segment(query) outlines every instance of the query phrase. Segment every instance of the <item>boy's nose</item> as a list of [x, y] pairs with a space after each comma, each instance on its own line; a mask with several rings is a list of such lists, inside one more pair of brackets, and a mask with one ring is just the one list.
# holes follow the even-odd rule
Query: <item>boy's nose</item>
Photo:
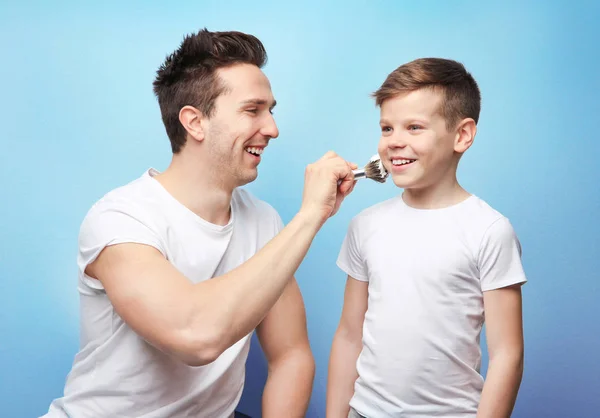
[[405, 139], [402, 135], [395, 135], [391, 137], [390, 136], [388, 143], [388, 147], [391, 148], [402, 148], [406, 147], [407, 143]]

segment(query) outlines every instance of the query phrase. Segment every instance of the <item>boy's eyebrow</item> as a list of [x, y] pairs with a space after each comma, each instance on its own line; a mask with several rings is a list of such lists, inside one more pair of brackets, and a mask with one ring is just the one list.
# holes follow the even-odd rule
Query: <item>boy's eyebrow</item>
[[[427, 118], [423, 115], [418, 115], [416, 114], [409, 117], [398, 120], [398, 123], [408, 123], [408, 121], [417, 121], [421, 123], [427, 123]], [[393, 123], [387, 119], [385, 118], [381, 118], [379, 123], [381, 124], [379, 125], [392, 125]]]
[[[257, 105], [267, 105], [268, 103], [268, 101], [264, 99], [260, 99], [254, 98], [256, 99], [249, 99], [241, 102], [242, 105], [252, 104]], [[275, 107], [277, 103], [276, 99], [275, 101], [274, 99], [270, 107], [271, 109]]]

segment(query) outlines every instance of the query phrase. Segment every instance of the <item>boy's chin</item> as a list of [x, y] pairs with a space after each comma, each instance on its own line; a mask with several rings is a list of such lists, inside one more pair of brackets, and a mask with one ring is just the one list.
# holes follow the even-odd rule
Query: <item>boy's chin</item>
[[415, 186], [415, 181], [397, 176], [392, 176], [392, 180], [396, 187], [404, 189], [408, 189]]

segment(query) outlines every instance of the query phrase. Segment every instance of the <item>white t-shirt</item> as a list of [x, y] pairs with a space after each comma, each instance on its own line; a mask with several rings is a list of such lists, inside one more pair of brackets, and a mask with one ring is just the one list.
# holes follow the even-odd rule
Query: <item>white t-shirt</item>
[[104, 247], [124, 242], [145, 244], [155, 247], [182, 273], [195, 284], [230, 271], [250, 258], [282, 229], [281, 219], [273, 208], [244, 190], [236, 189], [232, 196], [230, 221], [225, 227], [206, 222], [175, 200], [153, 177], [157, 170], [150, 169], [134, 181], [107, 194], [92, 207], [83, 222], [80, 233], [78, 258], [81, 334], [80, 348], [67, 379], [63, 397], [52, 402], [46, 417], [100, 418], [135, 417], [154, 418], [195, 417], [219, 418], [232, 416], [243, 390], [246, 361], [250, 343], [250, 334], [221, 354], [213, 363], [200, 367], [191, 367], [155, 348], [139, 336], [117, 315], [100, 282], [84, 274], [85, 267], [96, 258]]
[[521, 247], [510, 222], [478, 197], [471, 196], [462, 202], [447, 208], [430, 210], [412, 208], [405, 203], [400, 195], [364, 210], [352, 220], [338, 259], [338, 266], [354, 279], [368, 282], [368, 305], [363, 326], [363, 347], [357, 362], [358, 377], [350, 405], [366, 417], [431, 417], [460, 418], [475, 418], [484, 380], [479, 372], [481, 359], [480, 335], [484, 319], [483, 292], [527, 281], [521, 263]]

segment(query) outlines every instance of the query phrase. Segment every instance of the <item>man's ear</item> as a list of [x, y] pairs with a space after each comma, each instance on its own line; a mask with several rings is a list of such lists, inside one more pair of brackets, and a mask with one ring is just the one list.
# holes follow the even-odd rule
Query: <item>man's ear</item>
[[179, 116], [179, 120], [182, 125], [191, 139], [201, 142], [204, 139], [203, 114], [197, 109], [191, 106], [185, 106], [180, 109]]
[[471, 118], [466, 118], [458, 123], [456, 130], [456, 134], [454, 144], [454, 151], [461, 154], [465, 152], [472, 144], [476, 136], [477, 128], [475, 121]]

